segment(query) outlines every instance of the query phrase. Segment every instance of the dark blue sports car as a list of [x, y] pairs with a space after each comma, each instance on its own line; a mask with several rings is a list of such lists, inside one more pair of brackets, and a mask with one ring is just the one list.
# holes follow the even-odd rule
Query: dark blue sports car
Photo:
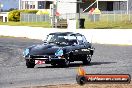
[[45, 63], [46, 64], [50, 64], [54, 66], [56, 65], [63, 66], [67, 66], [71, 63], [70, 62], [78, 61], [82, 61], [84, 65], [85, 64], [89, 64], [91, 62], [91, 58], [94, 52], [94, 48], [92, 47], [91, 43], [87, 42], [85, 36], [79, 33], [67, 32], [57, 32], [55, 33], [49, 33], [51, 34], [47, 35], [47, 39], [45, 40], [43, 44], [30, 46], [31, 47], [26, 48], [23, 53], [24, 57], [25, 57], [26, 63], [27, 68], [35, 68], [33, 67], [37, 64], [41, 64]]

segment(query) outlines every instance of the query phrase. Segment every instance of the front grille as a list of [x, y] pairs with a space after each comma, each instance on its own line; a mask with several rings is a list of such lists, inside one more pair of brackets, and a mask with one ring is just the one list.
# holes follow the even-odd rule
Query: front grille
[[57, 57], [54, 55], [30, 55], [31, 58], [49, 58], [49, 57], [53, 58]]

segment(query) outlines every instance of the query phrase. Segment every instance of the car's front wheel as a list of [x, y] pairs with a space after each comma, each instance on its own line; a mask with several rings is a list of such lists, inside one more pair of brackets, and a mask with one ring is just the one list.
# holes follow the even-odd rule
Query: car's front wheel
[[51, 64], [52, 66], [56, 66], [58, 64], [52, 63]]
[[63, 62], [58, 64], [59, 66], [68, 67], [70, 63], [70, 57], [68, 55]]
[[93, 55], [85, 55], [83, 61], [84, 66], [85, 65], [90, 64], [92, 56]]
[[70, 63], [69, 56], [65, 59], [64, 66], [68, 67]]
[[34, 68], [35, 64], [35, 61], [33, 60], [26, 59], [26, 64], [27, 68]]

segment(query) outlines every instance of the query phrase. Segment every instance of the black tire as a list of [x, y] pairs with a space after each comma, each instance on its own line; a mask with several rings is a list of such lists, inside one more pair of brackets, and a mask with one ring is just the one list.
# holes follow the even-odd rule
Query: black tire
[[57, 65], [64, 67], [68, 67], [70, 63], [70, 59], [69, 61], [70, 57], [68, 56], [67, 56], [64, 61], [65, 62], [63, 62]]
[[54, 63], [50, 64], [53, 66], [57, 66], [58, 65]]
[[70, 63], [70, 59], [69, 55], [68, 55], [65, 60], [64, 65], [64, 66], [68, 67]]
[[27, 59], [26, 62], [27, 69], [28, 68], [34, 68], [35, 66], [35, 61]]
[[[65, 59], [64, 66], [68, 67], [70, 63], [69, 59]], [[69, 57], [68, 56], [68, 58], [69, 58]]]
[[92, 56], [93, 55], [85, 55], [83, 59], [83, 64], [85, 65], [90, 64]]

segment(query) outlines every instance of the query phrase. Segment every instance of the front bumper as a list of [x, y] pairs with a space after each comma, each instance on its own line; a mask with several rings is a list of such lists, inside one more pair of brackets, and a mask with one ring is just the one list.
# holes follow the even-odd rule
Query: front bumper
[[44, 61], [46, 65], [47, 64], [51, 64], [54, 63], [58, 64], [61, 63], [65, 61], [65, 58], [64, 57], [60, 57], [52, 56], [42, 55], [44, 56], [33, 56], [27, 57], [24, 59], [28, 59], [33, 61], [38, 60]]
[[51, 63], [59, 64], [65, 62], [65, 59], [52, 59], [50, 60], [46, 60], [45, 63], [48, 64], [53, 64]]

